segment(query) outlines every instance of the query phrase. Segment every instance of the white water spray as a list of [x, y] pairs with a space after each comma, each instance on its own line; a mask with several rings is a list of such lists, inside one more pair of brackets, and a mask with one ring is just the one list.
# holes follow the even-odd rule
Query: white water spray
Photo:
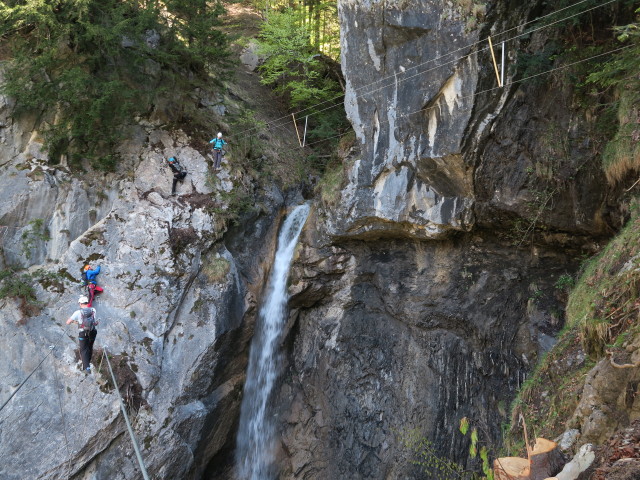
[[305, 204], [295, 208], [284, 222], [279, 235], [277, 249], [265, 299], [259, 313], [250, 350], [249, 363], [241, 408], [239, 428], [236, 449], [236, 461], [238, 478], [244, 480], [269, 480], [278, 475], [273, 466], [274, 438], [274, 425], [267, 412], [268, 404], [281, 364], [278, 348], [284, 323], [288, 298], [287, 287], [287, 278], [294, 251], [298, 238], [309, 212], [309, 206]]

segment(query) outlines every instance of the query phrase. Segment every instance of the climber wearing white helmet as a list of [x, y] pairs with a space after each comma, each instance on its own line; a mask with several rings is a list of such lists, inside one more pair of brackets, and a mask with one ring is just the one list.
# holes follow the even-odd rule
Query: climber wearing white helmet
[[96, 317], [96, 309], [89, 307], [89, 299], [83, 295], [78, 300], [80, 309], [76, 311], [67, 319], [66, 324], [68, 325], [73, 322], [78, 323], [80, 329], [79, 338], [79, 342], [80, 354], [82, 359], [83, 371], [87, 373], [91, 373], [91, 361], [93, 346], [97, 333], [96, 327], [98, 323]]
[[223, 148], [227, 143], [222, 137], [222, 133], [218, 132], [217, 136], [209, 142], [213, 144], [214, 168], [214, 170], [219, 170], [221, 161], [224, 153]]

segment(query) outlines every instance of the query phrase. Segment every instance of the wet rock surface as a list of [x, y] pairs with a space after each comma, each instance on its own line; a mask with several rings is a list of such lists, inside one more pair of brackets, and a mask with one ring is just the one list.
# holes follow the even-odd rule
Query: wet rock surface
[[[570, 259], [549, 250], [523, 260], [521, 251], [486, 234], [440, 242], [381, 241], [377, 242], [350, 242], [321, 256], [310, 245], [303, 248], [292, 278], [293, 297], [288, 346], [290, 362], [274, 405], [280, 405], [283, 450], [288, 453], [283, 462], [287, 478], [421, 478], [417, 467], [411, 463], [400, 439], [416, 429], [435, 443], [438, 454], [466, 463], [466, 440], [457, 430], [460, 419], [466, 416], [480, 422], [488, 438], [499, 439], [500, 418], [528, 370], [542, 352], [539, 338], [557, 328], [559, 320], [553, 313], [558, 304], [553, 295], [553, 279], [565, 268]], [[327, 293], [319, 298], [317, 285], [323, 285]]]
[[[347, 84], [345, 105], [356, 134], [357, 147], [345, 161], [346, 178], [336, 208], [319, 208], [306, 234], [292, 277], [289, 328], [285, 344], [290, 360], [274, 403], [279, 415], [282, 443], [279, 455], [284, 478], [424, 478], [401, 438], [413, 430], [434, 443], [436, 453], [470, 467], [467, 441], [457, 431], [459, 420], [467, 415], [489, 442], [498, 440], [510, 401], [539, 356], [554, 345], [554, 336], [564, 323], [564, 300], [553, 285], [561, 275], [575, 271], [577, 255], [597, 249], [597, 241], [621, 226], [595, 152], [588, 140], [593, 124], [571, 105], [571, 87], [553, 88], [555, 80], [540, 84], [520, 82], [497, 90], [488, 50], [473, 42], [540, 14], [538, 3], [490, 2], [483, 29], [468, 28], [468, 14], [445, 2], [340, 2], [342, 33], [342, 64]], [[546, 44], [545, 32], [515, 42], [514, 49]], [[433, 69], [417, 67], [435, 58]], [[449, 63], [435, 68], [442, 57]]]

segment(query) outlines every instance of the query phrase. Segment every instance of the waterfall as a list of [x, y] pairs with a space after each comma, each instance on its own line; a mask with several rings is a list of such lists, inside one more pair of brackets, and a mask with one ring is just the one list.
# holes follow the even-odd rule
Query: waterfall
[[309, 213], [309, 206], [305, 204], [295, 208], [287, 218], [282, 227], [278, 239], [278, 245], [265, 298], [259, 313], [250, 350], [249, 362], [242, 403], [236, 449], [236, 462], [239, 480], [267, 480], [277, 476], [273, 465], [274, 437], [274, 425], [267, 411], [269, 400], [281, 365], [278, 347], [284, 323], [288, 298], [287, 287], [287, 278], [294, 251], [299, 235]]

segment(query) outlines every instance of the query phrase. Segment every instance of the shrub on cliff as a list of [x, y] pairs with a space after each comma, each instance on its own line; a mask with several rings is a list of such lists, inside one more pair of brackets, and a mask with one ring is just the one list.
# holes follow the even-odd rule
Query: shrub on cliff
[[84, 0], [48, 2], [10, 0], [0, 4], [0, 42], [11, 52], [1, 91], [16, 100], [16, 113], [33, 112], [45, 119], [45, 145], [53, 159], [62, 155], [94, 157], [96, 166], [114, 166], [112, 151], [123, 136], [123, 127], [131, 122], [134, 116], [143, 115], [150, 110], [161, 83], [186, 82], [187, 72], [205, 74], [207, 67], [218, 64], [226, 57], [225, 36], [213, 28], [223, 8], [216, 2], [212, 8], [203, 0], [169, 0], [162, 3], [125, 0]]
[[38, 314], [40, 306], [37, 301], [35, 290], [32, 285], [33, 281], [33, 276], [26, 274], [19, 274], [13, 269], [0, 270], [0, 300], [7, 298], [12, 298], [18, 301], [20, 311], [22, 315], [22, 319], [19, 323], [24, 324], [27, 317]]
[[618, 52], [597, 71], [590, 74], [588, 78], [588, 82], [607, 89], [613, 89], [617, 99], [613, 106], [617, 114], [618, 124], [618, 130], [614, 137], [607, 145], [603, 154], [603, 164], [608, 180], [612, 183], [623, 180], [629, 173], [640, 171], [640, 105], [640, 45], [640, 8], [636, 9], [637, 21], [627, 25], [614, 28], [619, 42], [626, 44], [626, 48]]
[[[342, 93], [339, 82], [336, 76], [340, 76], [338, 66], [332, 59], [321, 54], [311, 42], [311, 28], [300, 20], [301, 11], [287, 10], [283, 12], [271, 13], [261, 28], [259, 43], [259, 53], [266, 58], [260, 69], [263, 83], [274, 88], [275, 92], [285, 97], [293, 108], [302, 109], [300, 117], [309, 115], [309, 130], [306, 137], [312, 141], [319, 141], [336, 138], [338, 134], [347, 130], [346, 118], [341, 103]], [[337, 104], [339, 108], [330, 108]]]

